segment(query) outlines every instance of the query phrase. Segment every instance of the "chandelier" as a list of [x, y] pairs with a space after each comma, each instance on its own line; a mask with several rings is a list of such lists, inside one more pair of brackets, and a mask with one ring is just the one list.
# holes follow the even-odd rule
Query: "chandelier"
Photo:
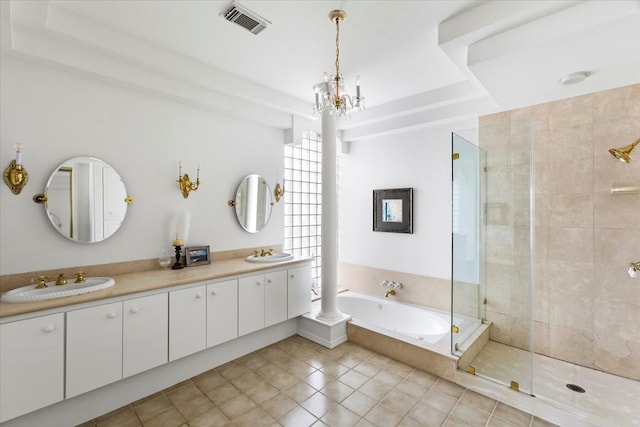
[[344, 78], [339, 69], [339, 37], [340, 23], [346, 19], [346, 13], [341, 10], [334, 10], [329, 13], [329, 20], [336, 23], [336, 42], [335, 73], [330, 79], [325, 71], [324, 76], [324, 81], [314, 86], [315, 94], [315, 102], [313, 108], [314, 113], [321, 113], [327, 109], [332, 114], [344, 117], [350, 117], [351, 111], [358, 111], [364, 109], [364, 97], [361, 97], [359, 75], [356, 80], [356, 96], [353, 97], [346, 93], [344, 87]]

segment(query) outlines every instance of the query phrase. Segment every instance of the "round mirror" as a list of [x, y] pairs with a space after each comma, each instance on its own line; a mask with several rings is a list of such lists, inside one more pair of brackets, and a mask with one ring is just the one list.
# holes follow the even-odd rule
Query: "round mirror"
[[127, 192], [124, 184], [118, 173], [109, 165], [100, 159], [88, 157], [76, 157], [66, 161], [56, 168], [48, 180], [45, 190], [45, 206], [48, 218], [59, 233], [71, 240], [83, 243], [93, 243], [102, 241], [114, 234], [120, 227], [126, 215], [127, 209]]
[[247, 231], [251, 233], [255, 233], [263, 229], [267, 224], [270, 218], [273, 203], [272, 200], [271, 190], [264, 178], [259, 175], [253, 174], [244, 178], [238, 187], [235, 198], [235, 210], [237, 218], [241, 226]]

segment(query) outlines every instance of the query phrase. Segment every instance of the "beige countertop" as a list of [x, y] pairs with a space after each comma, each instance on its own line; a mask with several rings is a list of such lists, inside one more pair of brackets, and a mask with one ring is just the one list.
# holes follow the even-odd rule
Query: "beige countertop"
[[226, 277], [276, 268], [295, 266], [311, 260], [307, 258], [274, 263], [250, 263], [241, 258], [214, 261], [208, 265], [193, 267], [189, 267], [177, 270], [168, 269], [144, 271], [111, 276], [115, 281], [115, 285], [106, 289], [85, 294], [39, 301], [23, 303], [10, 303], [0, 302], [0, 318], [30, 313], [112, 298], [202, 281], [219, 279]]

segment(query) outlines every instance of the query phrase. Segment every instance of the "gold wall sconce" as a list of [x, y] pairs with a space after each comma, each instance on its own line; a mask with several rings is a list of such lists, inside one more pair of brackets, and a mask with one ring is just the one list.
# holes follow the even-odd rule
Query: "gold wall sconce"
[[618, 148], [613, 148], [609, 149], [609, 153], [619, 160], [623, 162], [628, 163], [631, 161], [630, 154], [633, 149], [640, 143], [640, 137], [632, 143], [624, 147]]
[[277, 182], [274, 188], [274, 197], [277, 203], [283, 197], [285, 193], [285, 183], [284, 179], [282, 184], [281, 186], [279, 182]]
[[200, 183], [199, 176], [200, 164], [197, 165], [197, 172], [196, 181], [192, 182], [188, 174], [182, 174], [182, 163], [180, 160], [179, 165], [179, 177], [177, 181], [184, 198], [188, 198], [191, 191], [196, 191], [198, 188]]
[[14, 194], [16, 195], [20, 194], [22, 190], [28, 181], [28, 174], [22, 163], [22, 144], [15, 144], [16, 152], [16, 159], [12, 160], [4, 172], [4, 181]]

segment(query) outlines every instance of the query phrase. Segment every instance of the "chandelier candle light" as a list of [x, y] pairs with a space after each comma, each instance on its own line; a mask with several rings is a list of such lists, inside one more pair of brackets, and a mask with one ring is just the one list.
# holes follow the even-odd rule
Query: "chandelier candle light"
[[353, 98], [344, 91], [344, 78], [339, 69], [339, 37], [340, 23], [346, 19], [346, 13], [341, 10], [334, 10], [329, 13], [329, 20], [336, 23], [336, 43], [335, 74], [329, 78], [327, 73], [324, 73], [324, 82], [318, 84], [314, 86], [315, 94], [314, 113], [321, 113], [328, 108], [331, 114], [349, 118], [352, 110], [359, 111], [364, 109], [364, 97], [361, 96], [359, 75], [356, 80], [356, 96]]

